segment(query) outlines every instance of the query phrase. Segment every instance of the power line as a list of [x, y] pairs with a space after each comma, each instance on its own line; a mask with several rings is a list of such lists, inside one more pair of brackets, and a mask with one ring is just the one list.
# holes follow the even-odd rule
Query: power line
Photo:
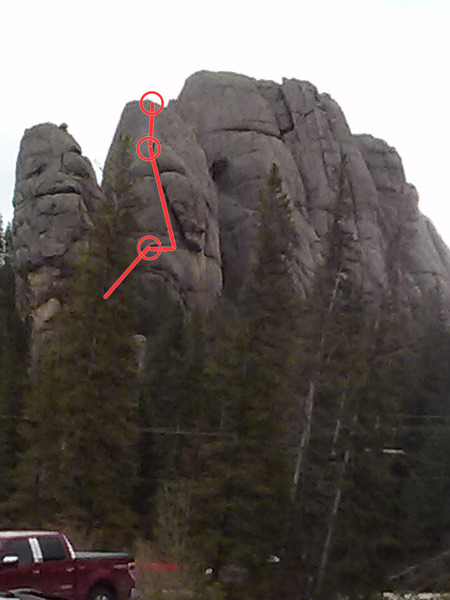
[[165, 435], [185, 435], [215, 437], [233, 437], [236, 435], [233, 433], [219, 432], [206, 432], [195, 430], [187, 430], [164, 428], [157, 428], [141, 427], [138, 429], [142, 432], [147, 433], [147, 432], [160, 434]]

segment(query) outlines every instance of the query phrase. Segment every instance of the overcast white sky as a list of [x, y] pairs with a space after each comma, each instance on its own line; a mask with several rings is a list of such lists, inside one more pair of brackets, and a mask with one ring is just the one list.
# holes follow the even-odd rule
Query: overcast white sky
[[421, 210], [432, 219], [445, 241], [450, 245], [450, 196], [447, 178], [450, 162], [450, 0], [115, 0], [0, 0], [0, 72], [1, 76], [0, 117], [0, 211], [6, 221], [11, 220], [15, 165], [20, 141], [25, 129], [41, 122], [68, 123], [70, 131], [94, 165], [102, 165], [124, 104], [150, 90], [159, 91], [166, 101], [178, 95], [186, 78], [197, 70], [226, 70], [280, 82], [282, 77], [310, 80], [322, 92], [328, 92], [340, 104], [354, 133], [370, 133], [385, 140], [400, 152], [408, 180], [418, 188]]

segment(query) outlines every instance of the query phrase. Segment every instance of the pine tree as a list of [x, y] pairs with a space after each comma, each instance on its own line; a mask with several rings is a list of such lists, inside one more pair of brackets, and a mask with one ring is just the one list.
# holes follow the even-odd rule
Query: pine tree
[[161, 313], [160, 329], [147, 341], [146, 365], [141, 377], [141, 388], [139, 402], [139, 419], [142, 429], [139, 444], [140, 481], [139, 486], [139, 503], [138, 508], [141, 518], [141, 526], [146, 535], [154, 535], [160, 509], [157, 494], [161, 489], [165, 489], [179, 474], [178, 470], [180, 461], [180, 437], [176, 432], [184, 427], [183, 389], [185, 348], [185, 333], [184, 316], [180, 306], [172, 301], [163, 287], [157, 297], [165, 309]]
[[402, 429], [401, 441], [406, 453], [402, 466], [402, 497], [405, 513], [403, 546], [404, 550], [404, 559], [409, 563], [421, 560], [447, 549], [447, 542], [450, 529], [450, 514], [446, 501], [449, 491], [450, 465], [448, 461], [449, 444], [448, 439], [448, 428], [450, 417], [448, 397], [450, 382], [448, 359], [450, 348], [450, 334], [446, 320], [442, 314], [437, 299], [430, 298], [428, 302], [430, 309], [416, 328], [415, 338], [411, 343], [412, 351], [409, 364], [407, 386], [402, 411], [405, 416]]
[[[339, 478], [333, 500], [340, 494], [340, 503], [334, 506], [336, 513], [329, 513], [334, 520], [334, 530], [331, 532], [329, 520], [327, 534], [331, 533], [328, 558], [320, 582], [320, 592], [325, 595], [336, 590], [353, 596], [383, 589], [390, 556], [397, 546], [399, 531], [397, 521], [397, 490], [391, 470], [390, 450], [396, 447], [396, 431], [400, 392], [399, 381], [401, 350], [395, 327], [388, 320], [380, 319], [375, 322], [367, 316], [361, 319], [351, 338], [346, 339], [351, 351], [348, 362], [341, 363], [347, 380], [343, 387], [344, 394], [341, 398], [347, 405], [343, 411], [339, 442], [336, 446], [336, 459]], [[337, 390], [342, 390], [338, 380]], [[338, 433], [335, 428], [333, 435]]]
[[[342, 167], [341, 190], [336, 209], [335, 220], [326, 239], [327, 256], [322, 268], [317, 272], [315, 288], [305, 303], [299, 345], [297, 387], [303, 398], [302, 430], [299, 436], [293, 483], [293, 503], [285, 561], [286, 579], [292, 587], [309, 596], [320, 596], [342, 591], [348, 593], [369, 589], [380, 582], [382, 567], [375, 554], [392, 543], [388, 530], [392, 523], [394, 509], [370, 488], [374, 482], [378, 493], [382, 482], [391, 490], [389, 463], [382, 459], [383, 446], [392, 443], [393, 431], [392, 417], [398, 410], [396, 403], [397, 345], [392, 350], [384, 339], [391, 340], [394, 326], [380, 327], [380, 317], [368, 315], [361, 299], [362, 293], [349, 266], [357, 259], [358, 247], [351, 232], [352, 203], [344, 162]], [[370, 531], [370, 542], [363, 534]]]
[[[157, 333], [148, 339], [148, 358], [145, 372], [142, 377], [142, 388], [140, 402], [140, 418], [143, 428], [140, 445], [141, 483], [141, 498], [140, 509], [143, 527], [147, 534], [157, 535], [161, 546], [180, 559], [185, 546], [186, 516], [189, 510], [190, 482], [197, 476], [197, 451], [202, 442], [203, 433], [208, 424], [204, 412], [206, 404], [203, 400], [203, 381], [205, 361], [205, 346], [203, 317], [199, 312], [187, 316], [178, 304], [171, 300], [163, 289], [157, 299], [166, 307]], [[169, 511], [169, 504], [173, 510]]]
[[23, 407], [23, 397], [27, 381], [28, 355], [28, 346], [29, 334], [27, 325], [19, 317], [15, 308], [15, 287], [14, 276], [9, 262], [7, 242], [8, 233], [3, 232], [0, 219], [0, 471], [2, 475], [2, 484], [0, 494], [0, 502], [6, 502], [14, 491], [14, 471], [18, 460], [21, 447], [19, 436], [19, 429]]
[[262, 593], [265, 588], [270, 589], [274, 583], [268, 558], [277, 553], [283, 542], [286, 510], [289, 503], [289, 477], [291, 463], [286, 446], [286, 423], [291, 407], [289, 386], [290, 370], [294, 350], [297, 302], [290, 269], [292, 259], [294, 232], [289, 209], [289, 201], [283, 193], [278, 168], [274, 164], [261, 191], [258, 209], [260, 220], [256, 253], [251, 277], [243, 293], [238, 311], [225, 308], [226, 316], [224, 327], [219, 333], [207, 372], [207, 398], [216, 408], [216, 436], [209, 439], [202, 448], [203, 470], [194, 496], [191, 524], [192, 536], [205, 566], [209, 565], [217, 576], [230, 565], [237, 565], [249, 571], [247, 590], [250, 594]]
[[134, 252], [126, 243], [134, 228], [131, 214], [132, 198], [129, 180], [129, 156], [126, 141], [124, 141], [116, 180], [112, 182], [104, 201], [93, 218], [94, 226], [89, 235], [87, 248], [79, 264], [67, 301], [55, 325], [55, 333], [40, 361], [27, 401], [25, 413], [31, 424], [25, 431], [28, 447], [19, 469], [20, 498], [28, 504], [33, 499], [31, 518], [43, 520], [50, 514], [70, 519], [87, 528], [97, 528], [110, 541], [116, 532], [129, 533], [134, 522], [132, 508], [136, 474], [137, 414], [137, 349], [133, 340], [135, 318], [132, 292], [124, 285], [105, 301], [102, 295], [134, 258]]

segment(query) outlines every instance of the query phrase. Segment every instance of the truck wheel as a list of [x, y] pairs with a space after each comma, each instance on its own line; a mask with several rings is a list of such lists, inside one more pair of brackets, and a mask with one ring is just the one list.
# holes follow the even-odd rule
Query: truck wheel
[[89, 595], [88, 600], [115, 600], [115, 594], [110, 588], [102, 586], [96, 586], [90, 591]]

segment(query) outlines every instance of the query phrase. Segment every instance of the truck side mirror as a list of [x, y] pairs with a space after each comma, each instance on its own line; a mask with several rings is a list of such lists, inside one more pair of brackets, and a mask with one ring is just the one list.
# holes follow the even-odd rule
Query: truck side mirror
[[1, 559], [1, 563], [0, 563], [2, 568], [12, 568], [17, 567], [19, 563], [19, 559], [18, 556], [14, 555], [7, 555]]

